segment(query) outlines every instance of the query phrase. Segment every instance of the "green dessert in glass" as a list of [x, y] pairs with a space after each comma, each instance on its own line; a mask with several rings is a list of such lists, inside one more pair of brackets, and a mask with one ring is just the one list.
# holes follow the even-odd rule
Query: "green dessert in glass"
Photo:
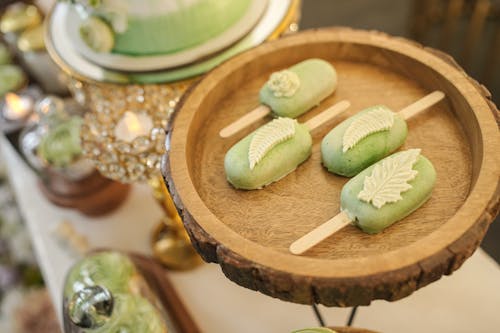
[[66, 167], [78, 158], [79, 158], [82, 152], [80, 137], [80, 131], [82, 120], [80, 117], [73, 117], [66, 121], [62, 122], [58, 124], [53, 128], [43, 137], [39, 147], [38, 148], [38, 154], [51, 166], [62, 168]]

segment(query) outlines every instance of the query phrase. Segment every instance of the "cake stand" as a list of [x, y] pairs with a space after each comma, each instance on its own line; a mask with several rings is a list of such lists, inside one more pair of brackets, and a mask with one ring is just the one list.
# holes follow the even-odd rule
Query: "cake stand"
[[[189, 86], [203, 74], [236, 54], [266, 41], [297, 30], [297, 23], [300, 13], [300, 0], [268, 0], [266, 8], [258, 21], [242, 39], [229, 38], [231, 43], [217, 41], [222, 48], [216, 53], [209, 53], [205, 50], [188, 50], [186, 56], [193, 61], [189, 63], [179, 63], [179, 57], [162, 58], [155, 70], [149, 67], [143, 72], [136, 70], [144, 67], [133, 67], [131, 71], [116, 70], [104, 67], [90, 60], [81, 53], [73, 41], [74, 31], [68, 27], [67, 17], [70, 5], [66, 3], [57, 3], [49, 14], [46, 25], [46, 38], [47, 50], [58, 65], [71, 77], [70, 88], [76, 100], [89, 107], [91, 111], [85, 115], [85, 123], [82, 129], [82, 138], [85, 154], [96, 163], [97, 169], [105, 176], [125, 183], [147, 181], [152, 186], [154, 195], [166, 212], [165, 224], [154, 231], [152, 242], [154, 255], [169, 268], [178, 269], [187, 269], [197, 264], [200, 260], [192, 248], [169, 194], [164, 185], [159, 171], [161, 156], [164, 152], [165, 129], [178, 100]], [[145, 114], [151, 121], [153, 128], [147, 133], [132, 142], [124, 143], [113, 135], [115, 128], [127, 112]]]
[[[489, 225], [498, 213], [500, 205], [500, 137], [498, 127], [499, 113], [487, 90], [468, 76], [449, 56], [411, 41], [372, 31], [332, 28], [302, 32], [255, 48], [231, 59], [208, 74], [183, 98], [171, 123], [162, 168], [168, 187], [194, 245], [205, 261], [218, 263], [227, 277], [240, 285], [286, 301], [307, 304], [319, 303], [329, 306], [347, 306], [368, 305], [374, 299], [398, 300], [458, 269], [479, 245]], [[330, 174], [321, 166], [320, 145], [322, 137], [338, 122], [368, 106], [382, 103], [396, 111], [434, 90], [442, 90], [446, 95], [446, 100], [408, 122], [409, 134], [403, 149], [420, 148], [436, 167], [437, 183], [430, 200], [411, 215], [376, 235], [369, 235], [350, 225], [301, 256], [292, 255], [288, 250], [291, 243], [338, 213], [340, 190], [348, 179]], [[313, 135], [312, 156], [292, 173], [259, 191], [237, 191], [227, 183], [224, 173], [224, 157], [227, 150], [248, 133], [270, 119], [265, 119], [227, 139], [219, 137], [219, 130], [259, 105], [258, 92], [271, 73], [311, 57], [324, 58], [336, 67], [339, 81], [337, 91], [318, 107], [299, 118], [302, 123], [339, 100], [348, 99], [353, 104], [348, 112], [323, 127]]]

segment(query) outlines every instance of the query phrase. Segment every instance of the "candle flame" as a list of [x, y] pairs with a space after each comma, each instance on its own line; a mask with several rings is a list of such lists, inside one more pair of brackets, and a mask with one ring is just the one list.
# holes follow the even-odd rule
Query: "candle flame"
[[141, 133], [143, 129], [139, 120], [139, 119], [135, 113], [128, 111], [125, 114], [124, 121], [127, 127], [130, 132], [135, 134], [137, 133]]
[[126, 111], [118, 123], [115, 129], [115, 136], [119, 139], [126, 142], [132, 142], [136, 138], [142, 136], [148, 136], [153, 126], [153, 123], [151, 117], [147, 115], [142, 113], [136, 114], [130, 111]]
[[19, 96], [14, 93], [7, 93], [5, 96], [6, 102], [8, 106], [14, 114], [24, 114], [25, 112], [25, 105], [22, 100], [20, 96]]

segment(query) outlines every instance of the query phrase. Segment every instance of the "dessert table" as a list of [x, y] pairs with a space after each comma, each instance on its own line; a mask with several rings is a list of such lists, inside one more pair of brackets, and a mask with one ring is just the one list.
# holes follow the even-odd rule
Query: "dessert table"
[[[61, 311], [62, 290], [66, 273], [77, 257], [60, 244], [53, 232], [61, 221], [69, 221], [78, 232], [88, 237], [91, 248], [113, 248], [145, 254], [150, 254], [149, 241], [150, 232], [161, 216], [162, 212], [145, 185], [134, 185], [123, 206], [110, 215], [92, 219], [70, 210], [56, 207], [47, 201], [38, 188], [36, 176], [20, 157], [5, 137], [0, 136], [0, 155], [5, 164], [22, 213], [28, 228], [46, 282], [59, 316]], [[474, 255], [454, 274], [428, 286], [397, 302], [375, 301], [368, 307], [359, 308], [354, 325], [381, 332], [420, 332], [426, 329], [435, 332], [480, 332], [493, 331], [500, 326], [500, 318], [497, 313], [500, 306], [500, 266], [482, 250], [478, 249]], [[227, 279], [218, 265], [205, 264], [193, 270], [184, 272], [168, 272], [172, 284], [202, 332], [289, 332], [294, 329], [317, 326], [317, 322], [311, 307], [284, 302], [238, 286]], [[350, 308], [328, 308], [319, 306], [328, 326], [343, 326], [349, 317]]]
[[[57, 235], [57, 229], [63, 222], [71, 224], [78, 233], [88, 239], [90, 250], [101, 249], [112, 249], [149, 256], [151, 252], [150, 241], [151, 233], [164, 213], [153, 197], [149, 186], [133, 184], [124, 204], [113, 213], [95, 218], [82, 215], [75, 210], [56, 207], [44, 196], [39, 186], [37, 176], [27, 165], [8, 139], [0, 133], [0, 162], [5, 164], [21, 212], [28, 230], [46, 284], [58, 316], [62, 323], [62, 293], [66, 275], [72, 264], [81, 257]], [[466, 261], [458, 271], [396, 302], [373, 301], [370, 306], [360, 307], [355, 318], [354, 326], [380, 332], [419, 332], [423, 331], [440, 332], [487, 332], [496, 331], [500, 325], [498, 310], [500, 306], [500, 265], [479, 247], [472, 257]], [[239, 286], [225, 277], [219, 265], [203, 264], [195, 269], [183, 272], [165, 271], [180, 299], [202, 332], [290, 332], [296, 329], [318, 326], [318, 321], [311, 306], [285, 302]], [[327, 326], [344, 326], [348, 319], [352, 308], [325, 307], [320, 305], [318, 309], [325, 320]], [[47, 12], [52, 5], [54, 0], [38, 0], [38, 4]], [[181, 331], [173, 329], [168, 333], [176, 333]]]

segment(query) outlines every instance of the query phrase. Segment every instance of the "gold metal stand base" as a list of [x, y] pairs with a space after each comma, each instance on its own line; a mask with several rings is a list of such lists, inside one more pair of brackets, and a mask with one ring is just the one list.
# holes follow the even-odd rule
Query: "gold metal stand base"
[[151, 245], [153, 252], [153, 256], [163, 265], [167, 268], [174, 270], [188, 270], [193, 268], [202, 263], [202, 259], [196, 252], [192, 245], [171, 197], [160, 175], [152, 178], [148, 182], [153, 191], [153, 195], [165, 212], [165, 215], [157, 226], [153, 230], [151, 241]]
[[201, 258], [194, 249], [184, 229], [167, 217], [164, 217], [161, 223], [158, 224], [153, 231], [151, 241], [152, 248], [154, 257], [165, 267], [174, 270], [189, 270], [199, 265], [203, 262]]

